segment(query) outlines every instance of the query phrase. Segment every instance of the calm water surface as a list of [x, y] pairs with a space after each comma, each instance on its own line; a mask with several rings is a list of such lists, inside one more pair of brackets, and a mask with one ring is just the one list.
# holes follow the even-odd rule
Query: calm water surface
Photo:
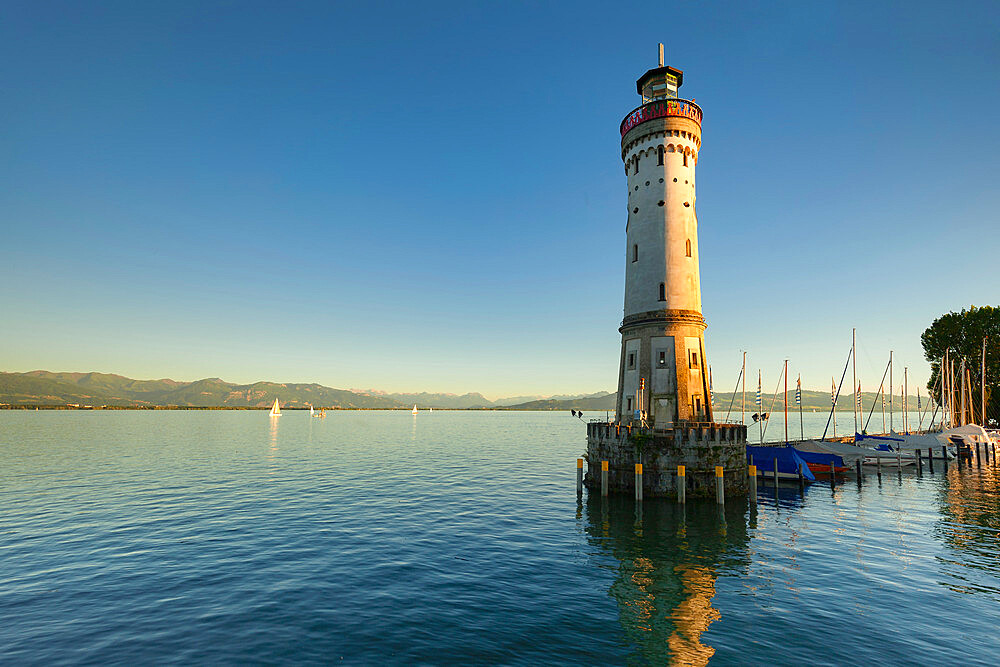
[[330, 412], [324, 421], [291, 411], [274, 423], [262, 412], [0, 412], [0, 662], [7, 664], [116, 663], [641, 664], [995, 664], [1000, 661], [1000, 467], [892, 473], [836, 485], [817, 484], [806, 490], [762, 488], [757, 511], [736, 499], [721, 514], [715, 505], [646, 501], [640, 510], [630, 499], [575, 498], [575, 460], [585, 449], [585, 425], [563, 413], [457, 412]]

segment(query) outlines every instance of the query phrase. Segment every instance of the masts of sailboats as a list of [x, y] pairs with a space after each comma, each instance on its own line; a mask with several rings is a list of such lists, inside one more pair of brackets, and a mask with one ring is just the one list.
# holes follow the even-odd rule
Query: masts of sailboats
[[986, 372], [986, 338], [984, 336], [982, 346], [981, 367], [980, 371], [981, 399], [981, 425], [985, 428], [988, 424], [988, 420], [986, 414], [986, 397], [985, 388], [986, 384], [985, 380]]
[[839, 397], [840, 389], [846, 377], [847, 370], [853, 358], [854, 349], [852, 344], [852, 348], [843, 370], [840, 386], [834, 382], [835, 392], [833, 396], [830, 418], [828, 416], [828, 423], [824, 430], [821, 440], [825, 439], [830, 423], [831, 419], [835, 419], [837, 400]]
[[[740, 388], [741, 380], [744, 388], [744, 396], [743, 401], [745, 404], [745, 358], [746, 354], [744, 351], [743, 356], [743, 366], [742, 368], [732, 395], [730, 403], [726, 413], [725, 422], [728, 424], [737, 391]], [[741, 424], [745, 424], [745, 408], [741, 408]]]
[[[883, 432], [885, 432], [885, 403], [884, 392], [886, 377], [890, 370], [890, 366], [888, 364], [883, 374], [877, 396], [881, 399], [883, 418]], [[873, 402], [866, 420], [865, 420], [862, 433], [866, 433], [876, 404], [873, 399]], [[890, 397], [892, 394], [892, 388], [890, 384], [889, 391]], [[890, 358], [890, 365], [891, 363], [891, 356]]]
[[856, 367], [856, 328], [852, 328], [852, 347], [851, 351], [852, 361], [852, 384], [854, 391], [853, 412], [854, 410], [854, 433], [857, 434], [858, 430], [858, 396], [857, 387], [858, 385]]
[[956, 407], [957, 399], [955, 385], [954, 361], [949, 353], [949, 366], [948, 370], [949, 378], [949, 401], [951, 405], [951, 411], [952, 427], [958, 426], [958, 415]]
[[965, 357], [962, 357], [962, 363], [958, 368], [958, 382], [962, 389], [962, 413], [959, 418], [960, 426], [964, 426], [969, 423], [965, 419], [965, 409], [966, 405], [965, 400]]
[[941, 389], [942, 418], [947, 421], [947, 425], [950, 429], [954, 425], [953, 404], [951, 394], [951, 384], [949, 375], [950, 361], [949, 351], [946, 348], [939, 374], [942, 382]]

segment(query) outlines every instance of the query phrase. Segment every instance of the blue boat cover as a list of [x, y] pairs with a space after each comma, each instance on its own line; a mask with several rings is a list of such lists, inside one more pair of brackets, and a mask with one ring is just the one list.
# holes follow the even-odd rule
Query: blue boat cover
[[845, 467], [845, 462], [841, 456], [830, 453], [808, 452], [795, 449], [795, 452], [805, 461], [812, 464], [820, 464], [828, 467], [832, 462], [835, 467]]
[[902, 438], [887, 436], [879, 436], [864, 434], [855, 434], [855, 443], [860, 445], [866, 440], [874, 441], [869, 444], [869, 446], [874, 445], [874, 449], [881, 451], [896, 451], [889, 443], [892, 442], [903, 442]]
[[779, 473], [785, 473], [797, 476], [800, 464], [803, 476], [807, 480], [816, 480], [813, 474], [809, 469], [807, 462], [794, 448], [781, 446], [774, 447], [762, 446], [754, 446], [746, 445], [746, 451], [748, 462], [752, 459], [753, 463], [763, 474], [774, 470], [774, 462], [777, 458]]

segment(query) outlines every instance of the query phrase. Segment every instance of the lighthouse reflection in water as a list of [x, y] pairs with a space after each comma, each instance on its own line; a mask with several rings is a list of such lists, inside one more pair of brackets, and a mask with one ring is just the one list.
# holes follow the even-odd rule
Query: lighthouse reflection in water
[[713, 504], [701, 503], [684, 506], [658, 501], [639, 503], [623, 498], [603, 498], [595, 494], [587, 499], [583, 507], [588, 538], [592, 545], [612, 556], [617, 563], [618, 571], [608, 593], [617, 603], [622, 629], [639, 654], [636, 658], [641, 662], [706, 665], [716, 652], [702, 637], [712, 623], [720, 619], [720, 612], [712, 604], [720, 571], [745, 570], [748, 564], [748, 520], [745, 506], [724, 511]]

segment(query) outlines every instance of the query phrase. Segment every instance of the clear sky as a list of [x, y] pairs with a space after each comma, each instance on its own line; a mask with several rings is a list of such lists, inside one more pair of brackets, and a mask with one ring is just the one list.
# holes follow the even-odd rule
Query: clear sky
[[634, 79], [656, 63], [656, 42], [664, 41], [668, 63], [686, 72], [681, 94], [705, 109], [698, 195], [703, 303], [716, 390], [732, 389], [744, 349], [771, 391], [785, 357], [807, 388], [825, 388], [843, 366], [853, 326], [858, 328], [859, 367], [867, 389], [875, 389], [890, 348], [919, 382], [927, 379], [918, 336], [937, 315], [973, 304], [996, 304], [1000, 288], [997, 212], [1000, 208], [1000, 9], [995, 2], [722, 3], [706, 2], [605, 3], [53, 2], [8, 0], [0, 21], [0, 152], [0, 370], [98, 370], [142, 378], [313, 381], [336, 387], [516, 394], [613, 390], [617, 385], [625, 258], [625, 180], [620, 160], [619, 121], [639, 103]]

